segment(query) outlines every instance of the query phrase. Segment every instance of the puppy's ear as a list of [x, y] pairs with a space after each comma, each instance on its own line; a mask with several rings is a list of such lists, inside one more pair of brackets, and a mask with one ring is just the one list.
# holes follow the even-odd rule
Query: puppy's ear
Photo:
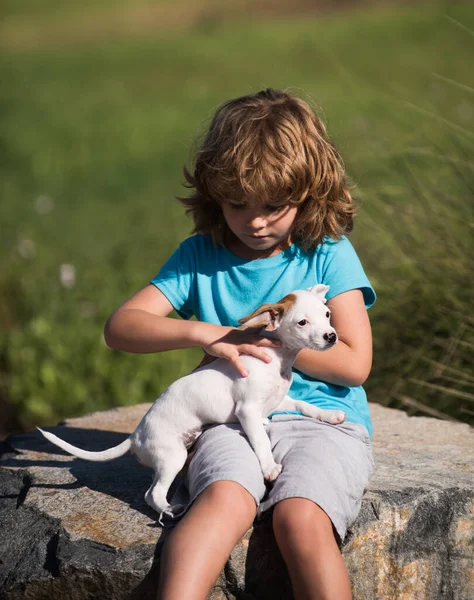
[[260, 329], [264, 329], [267, 331], [273, 331], [277, 329], [280, 323], [283, 312], [279, 308], [277, 304], [272, 305], [268, 304], [264, 304], [251, 314], [243, 318], [239, 319], [239, 323], [243, 324], [245, 329], [251, 328]]
[[306, 290], [316, 295], [321, 302], [326, 303], [327, 301], [325, 297], [327, 293], [330, 288], [329, 286], [322, 284], [318, 284], [316, 285], [311, 287]]
[[296, 300], [296, 296], [289, 294], [277, 303], [275, 304], [264, 304], [251, 314], [239, 320], [239, 323], [245, 324], [245, 329], [252, 327], [260, 329], [264, 328], [267, 331], [273, 331], [277, 330], [283, 317]]

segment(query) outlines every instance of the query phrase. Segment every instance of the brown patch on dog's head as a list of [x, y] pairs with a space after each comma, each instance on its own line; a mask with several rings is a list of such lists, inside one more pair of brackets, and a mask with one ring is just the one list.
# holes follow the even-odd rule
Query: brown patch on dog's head
[[[276, 320], [282, 318], [294, 304], [296, 300], [296, 296], [290, 293], [279, 301], [278, 303], [272, 304], [267, 303], [262, 305], [248, 316], [239, 319], [239, 323], [246, 324], [250, 327], [258, 329], [265, 328], [268, 330], [276, 329], [272, 325]], [[262, 316], [262, 321], [256, 320], [251, 323], [247, 323], [259, 316]], [[268, 312], [268, 316], [264, 314]]]
[[292, 293], [290, 293], [280, 300], [277, 304], [278, 306], [282, 306], [283, 308], [283, 313], [281, 314], [286, 314], [287, 311], [293, 306], [297, 299], [296, 295]]

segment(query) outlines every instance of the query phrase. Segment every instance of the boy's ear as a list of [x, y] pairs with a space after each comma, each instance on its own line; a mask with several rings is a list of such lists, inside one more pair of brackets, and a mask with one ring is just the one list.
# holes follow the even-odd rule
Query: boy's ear
[[306, 290], [314, 294], [318, 297], [318, 299], [324, 303], [328, 302], [327, 301], [325, 297], [327, 293], [330, 288], [329, 286], [322, 284], [318, 284], [316, 285], [311, 287]]

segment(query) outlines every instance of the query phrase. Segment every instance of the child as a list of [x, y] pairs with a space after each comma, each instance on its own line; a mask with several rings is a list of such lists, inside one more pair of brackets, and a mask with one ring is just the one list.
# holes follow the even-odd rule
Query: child
[[[287, 567], [296, 599], [351, 599], [348, 575], [338, 545], [360, 509], [361, 499], [373, 468], [368, 405], [362, 385], [370, 371], [372, 356], [371, 331], [366, 309], [375, 302], [375, 294], [349, 241], [343, 235], [351, 231], [355, 211], [340, 157], [327, 137], [325, 127], [306, 102], [288, 93], [271, 89], [228, 101], [218, 108], [196, 157], [194, 172], [183, 171], [193, 195], [183, 200], [194, 220], [196, 234], [183, 242], [148, 286], [138, 292], [112, 315], [105, 328], [106, 342], [113, 348], [134, 352], [153, 352], [199, 346], [209, 355], [230, 360], [244, 378], [247, 374], [240, 357], [243, 353], [269, 361], [264, 348], [276, 342], [234, 330], [240, 319], [265, 302], [275, 302], [295, 289], [305, 289], [317, 283], [329, 284], [328, 304], [340, 342], [324, 353], [305, 349], [297, 357], [290, 395], [328, 409], [343, 409], [348, 419], [341, 425], [330, 425], [296, 414], [274, 414], [267, 429], [277, 462], [283, 463], [283, 471], [267, 494], [259, 464], [239, 426], [218, 425], [205, 431], [199, 438], [186, 477], [190, 500], [189, 510], [170, 535], [162, 553], [159, 599], [205, 599], [236, 543], [249, 528], [257, 514], [273, 506], [273, 530]], [[167, 318], [174, 308], [184, 320]]]

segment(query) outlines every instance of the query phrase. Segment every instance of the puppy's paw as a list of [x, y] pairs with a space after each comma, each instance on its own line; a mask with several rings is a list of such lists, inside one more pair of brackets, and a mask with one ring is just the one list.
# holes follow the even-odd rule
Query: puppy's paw
[[175, 504], [173, 505], [168, 505], [164, 510], [159, 513], [159, 517], [158, 522], [162, 527], [173, 527], [176, 523], [183, 515], [185, 513], [187, 506], [180, 504]]
[[265, 479], [269, 481], [274, 481], [280, 474], [282, 470], [282, 465], [275, 462], [272, 462], [274, 463], [269, 465], [269, 466], [262, 469], [263, 474]]
[[336, 410], [332, 411], [328, 411], [332, 414], [329, 417], [328, 422], [332, 424], [339, 424], [345, 421], [346, 417], [346, 415], [343, 411], [339, 410]]

